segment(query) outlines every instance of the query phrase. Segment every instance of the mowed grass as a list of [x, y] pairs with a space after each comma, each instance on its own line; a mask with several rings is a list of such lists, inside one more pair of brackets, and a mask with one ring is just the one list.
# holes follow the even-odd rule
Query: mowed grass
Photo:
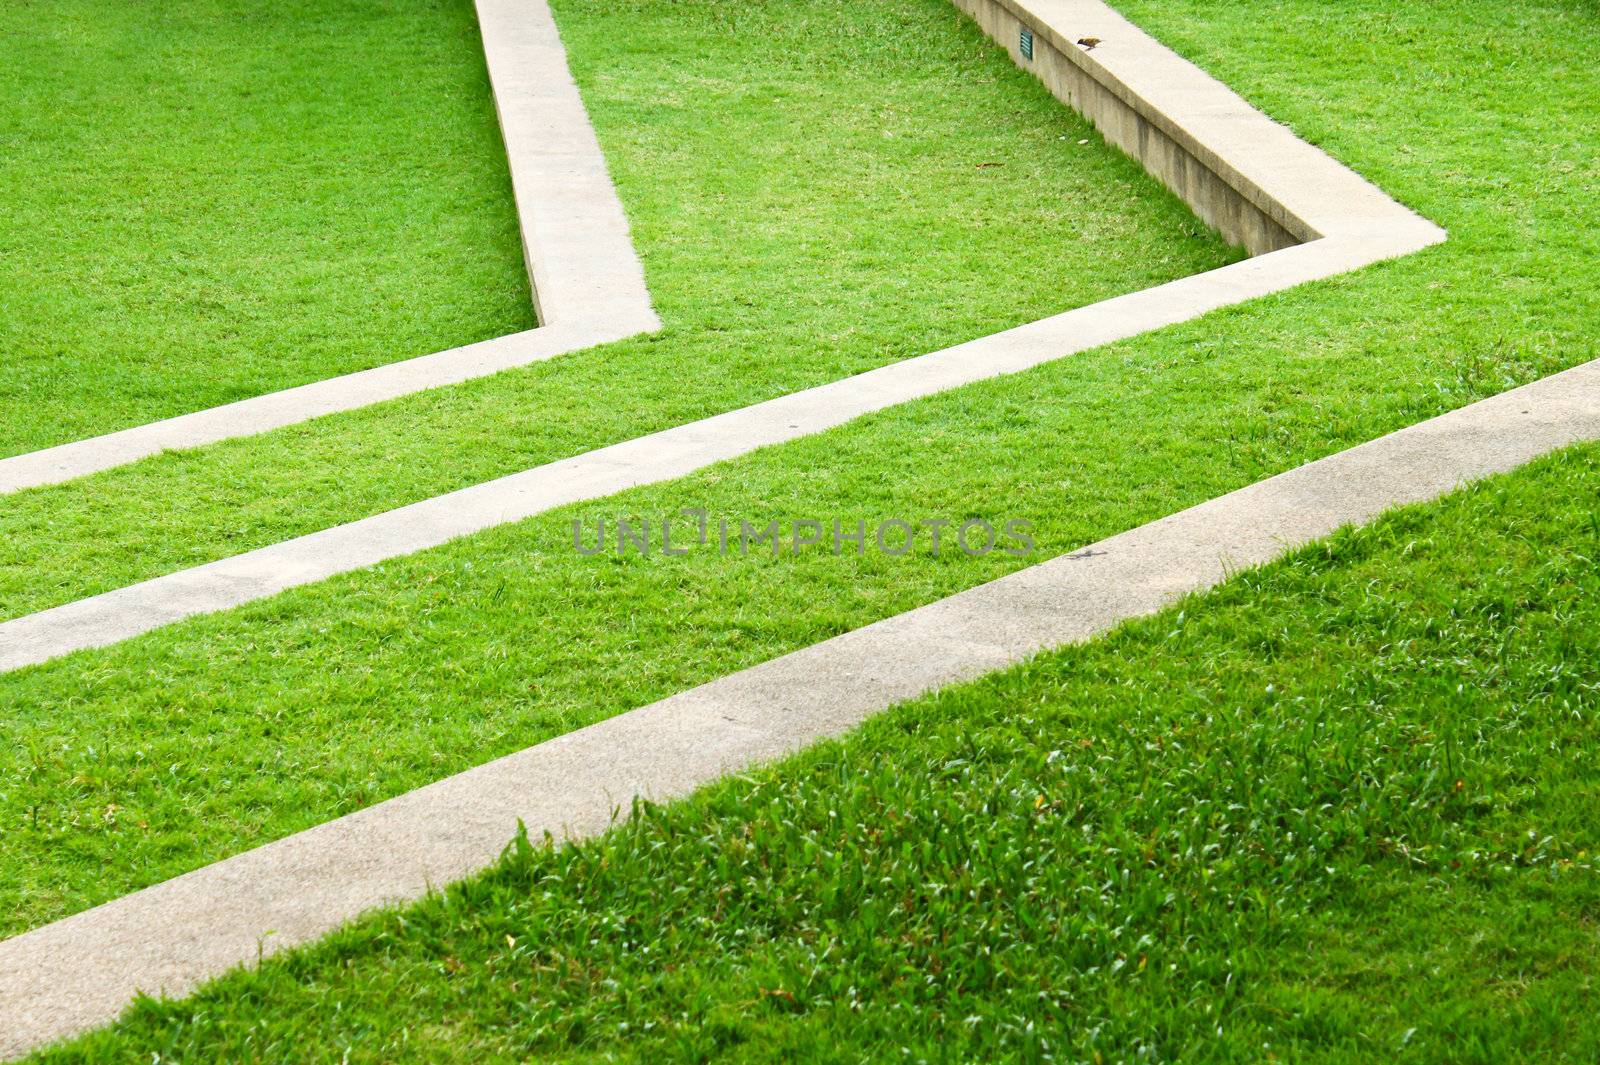
[[944, 0], [767, 0], [755, 4], [569, 1], [554, 6], [631, 222], [664, 332], [492, 378], [218, 447], [156, 459], [56, 488], [0, 498], [0, 618], [13, 617], [909, 357], [1237, 259], [1179, 203], [1009, 62]]
[[13, 455], [531, 327], [535, 324], [506, 168], [474, 18], [469, 0], [300, 0], [248, 5], [211, 0], [105, 3], [94, 0], [13, 0], [0, 7], [0, 189], [0, 456]]
[[397, 913], [371, 917], [314, 948], [229, 976], [182, 1003], [139, 1002], [118, 1025], [38, 1058], [42, 1061], [1186, 1061], [1446, 1062], [1593, 1061], [1600, 1048], [1592, 1007], [1600, 986], [1600, 824], [1600, 569], [1600, 446], [1587, 445], [1310, 547], [1094, 643], [1039, 656], [1024, 666], [896, 708], [850, 736], [665, 807], [639, 807], [608, 835], [574, 847], [521, 841], [493, 871]]
[[[1372, 135], [1342, 143], [1368, 172], [1453, 229], [1442, 248], [1019, 375], [885, 412], [853, 425], [587, 508], [558, 512], [229, 613], [0, 678], [14, 736], [0, 779], [7, 859], [0, 877], [8, 931], [19, 931], [672, 692], [952, 592], [1025, 564], [1012, 556], [805, 554], [798, 558], [582, 558], [570, 546], [573, 517], [660, 516], [687, 506], [747, 519], [1019, 518], [1034, 521], [1040, 557], [1079, 545], [1594, 355], [1594, 259], [1581, 254], [1593, 231], [1564, 229], [1563, 218], [1594, 206], [1583, 194], [1595, 148], [1568, 135], [1595, 73], [1577, 61], [1597, 36], [1593, 20], [1569, 13], [1469, 6], [1427, 33], [1430, 64], [1406, 58], [1421, 46], [1397, 29], [1390, 64], [1362, 66], [1379, 84], [1337, 68], [1314, 109], [1343, 115]], [[1505, 97], [1419, 90], [1464, 65], [1519, 85], [1519, 151], [1504, 152], [1505, 129], [1481, 135], [1477, 107]], [[1259, 69], [1301, 61], [1314, 76], [1331, 26], [1308, 13], [1259, 46]], [[574, 360], [542, 382], [594, 372], [595, 396], [611, 396], [620, 432], [632, 393], [600, 389], [603, 359]], [[326, 473], [324, 496], [381, 482], [377, 450], [368, 464]], [[1519, 26], [1540, 60], [1505, 61], [1487, 45]], [[686, 370], [652, 386], [661, 397], [719, 378]], [[470, 467], [480, 456], [464, 436], [449, 456]], [[877, 275], [822, 272], [823, 283], [858, 284]], [[1491, 163], [1498, 194], [1469, 195]], [[700, 4], [632, 10], [703, 16]], [[398, 482], [430, 456], [383, 469]], [[1410, 72], [1419, 91], [1398, 94], [1387, 83]], [[650, 93], [617, 75], [612, 91]], [[269, 486], [290, 458], [257, 474]], [[794, 383], [783, 364], [766, 362], [766, 372]], [[1423, 136], [1429, 123], [1453, 130], [1451, 136]], [[916, 305], [909, 293], [889, 322]], [[926, 30], [943, 7], [929, 0]], [[827, 8], [784, 5], [795, 16]], [[1299, 117], [1289, 96], [1280, 117]], [[933, 328], [907, 316], [905, 330]]]

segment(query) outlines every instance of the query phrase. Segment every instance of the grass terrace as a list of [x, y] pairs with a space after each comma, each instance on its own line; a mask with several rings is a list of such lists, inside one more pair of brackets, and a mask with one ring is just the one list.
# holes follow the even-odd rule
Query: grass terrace
[[[1489, 1061], [1595, 1052], [1580, 1022], [1594, 993], [1593, 763], [1596, 448], [1585, 448], [1311, 550], [1117, 636], [895, 712], [854, 738], [660, 811], [586, 847], [520, 853], [492, 876], [175, 1006], [151, 1006], [57, 1060], [239, 1057], [416, 1060], [866, 1057], [1121, 1058]], [[1128, 15], [1452, 234], [1440, 247], [1035, 369], [907, 405], [671, 483], [546, 515], [256, 604], [0, 678], [13, 743], [0, 753], [0, 910], [14, 933], [602, 718], [1027, 565], [1007, 555], [583, 557], [571, 549], [571, 521], [703, 509], [732, 518], [1021, 518], [1034, 523], [1037, 561], [1600, 354], [1600, 146], [1581, 136], [1600, 91], [1600, 18], [1581, 0], [1542, 4], [1128, 0]], [[555, 10], [668, 328], [659, 334], [349, 414], [0, 500], [3, 615], [17, 615], [936, 348], [1231, 259], [1219, 243], [937, 0], [557, 1]]]
[[122, 1023], [39, 1060], [54, 1062], [229, 1060], [481, 1062], [544, 1061], [1401, 1061], [1453, 1063], [1592, 1060], [1600, 1046], [1587, 1006], [1600, 991], [1596, 946], [1600, 715], [1598, 448], [1590, 445], [1327, 541], [1093, 643], [895, 709], [851, 736], [666, 807], [643, 807], [611, 834], [580, 846], [517, 845], [496, 870], [400, 913], [371, 917], [319, 946], [223, 979], [191, 1001], [137, 1004]]
[[[1283, 118], [1351, 97], [1350, 133], [1328, 146], [1453, 231], [1441, 249], [1250, 304], [1031, 372], [897, 408], [836, 430], [586, 508], [557, 512], [231, 612], [0, 678], [16, 737], [0, 775], [7, 858], [0, 882], [8, 931], [19, 931], [689, 686], [983, 581], [1027, 562], [1001, 554], [758, 558], [584, 558], [571, 549], [571, 520], [699, 507], [734, 517], [1010, 516], [1035, 522], [1038, 557], [1069, 549], [1594, 355], [1592, 230], [1556, 230], [1557, 219], [1600, 202], [1577, 195], [1597, 161], [1565, 133], [1583, 101], [1583, 21], [1556, 22], [1535, 40], [1571, 78], [1531, 78], [1543, 66], [1501, 63], [1484, 50], [1498, 20], [1520, 25], [1526, 13], [1498, 12], [1429, 36], [1441, 69], [1473, 61], [1527, 74], [1546, 106], [1517, 115], [1528, 139], [1512, 186], [1499, 133], [1480, 122], [1457, 137], [1425, 137], [1423, 127], [1466, 112], [1447, 92], [1393, 94], [1331, 71], [1325, 86], [1261, 101]], [[194, 551], [167, 522], [205, 512], [211, 538], [239, 548], [300, 530], [296, 496], [277, 477], [307, 477], [326, 520], [358, 501], [390, 505], [395, 484], [427, 477], [413, 452], [328, 465], [316, 447], [271, 457], [255, 451], [324, 430], [317, 424], [0, 501], [7, 518], [35, 525], [9, 540], [16, 586], [39, 607], [72, 596], [40, 594], [44, 574], [103, 567], [102, 588], [144, 575], [161, 556]], [[614, 425], [591, 443], [626, 435], [630, 370], [638, 368], [665, 424], [703, 412], [682, 395], [761, 376], [760, 396], [807, 382], [748, 326], [730, 340], [734, 320], [693, 335], [730, 357], [719, 366], [677, 327], [660, 335], [325, 422], [369, 429], [368, 447], [386, 447], [377, 424], [420, 402], [462, 410], [501, 388], [524, 394], [492, 405], [502, 421], [551, 427], [576, 452], [585, 408]], [[716, 5], [564, 3], [557, 8], [627, 199], [635, 189], [656, 100], [673, 98], [651, 79], [694, 78], [712, 42], [748, 63], [739, 30], [716, 20]], [[955, 78], [925, 50], [942, 29], [951, 60], [965, 56], [983, 103], [1030, 99], [1053, 130], [1036, 142], [1093, 167], [1080, 186], [1117, 174], [1163, 211], [1179, 208], [1141, 183], [1129, 162], [1077, 144], [1081, 127], [935, 0], [895, 0], [908, 6], [850, 9], [876, 37], [842, 33], [829, 3], [760, 6], [804, 85], [824, 84], [845, 45], [905, 48], [902, 79]], [[659, 246], [712, 261], [696, 290], [655, 289], [670, 320], [690, 294], [712, 301], [701, 321], [747, 296], [726, 282], [734, 248], [651, 239], [659, 229], [722, 217], [745, 201], [670, 182], [648, 165], [660, 214], [637, 220], [648, 266]], [[162, 508], [108, 487], [142, 468], [202, 467], [213, 498], [158, 495]], [[894, 275], [841, 269], [834, 264], [788, 280], [824, 316], [842, 287], [883, 293]], [[830, 213], [849, 200], [814, 167], [802, 182], [775, 149], [769, 196], [802, 197]], [[1308, 15], [1273, 37], [1260, 65], [1316, 60], [1326, 27]], [[897, 199], [909, 176], [865, 165], [896, 140], [860, 91], [841, 90], [874, 125], [856, 172], [892, 174], [868, 186]], [[461, 439], [428, 448], [433, 465], [483, 469], [484, 455]], [[1007, 240], [967, 279], [966, 292], [993, 291], [986, 275], [1015, 266], [1018, 245]], [[850, 301], [896, 325], [928, 291], [908, 288], [899, 300]], [[685, 171], [713, 187], [728, 180], [710, 150], [681, 152]], [[987, 149], [964, 151], [962, 173], [978, 184], [1005, 172]], [[599, 76], [601, 47], [644, 51], [627, 76]], [[75, 536], [71, 512], [47, 505], [76, 493], [101, 516]], [[267, 537], [228, 493], [241, 492], [285, 525]], [[928, 178], [926, 232], [938, 229], [951, 192]], [[954, 312], [935, 303], [913, 321], [930, 342]], [[660, 34], [618, 34], [610, 18], [659, 18]], [[1397, 53], [1382, 77], [1439, 75]], [[418, 448], [430, 433], [422, 418], [386, 441]], [[816, 378], [870, 363], [821, 370], [838, 350], [813, 340]], [[251, 456], [230, 478], [211, 465], [221, 453]], [[994, 131], [975, 101], [960, 129]], [[1382, 37], [1396, 53], [1421, 46], [1398, 30]], [[1473, 198], [1491, 164], [1500, 195]], [[810, 232], [797, 209], [762, 213]], [[666, 372], [667, 364], [718, 366], [721, 374]], [[705, 112], [666, 136], [711, 128]], [[900, 161], [921, 166], [942, 137]], [[851, 67], [896, 82], [878, 62]], [[1059, 308], [1055, 292], [1024, 318]], [[835, 327], [859, 329], [860, 317], [839, 313]], [[569, 400], [564, 420], [536, 412]], [[932, 128], [907, 112], [901, 132]], [[924, 104], [965, 97], [927, 89]], [[1461, 91], [1501, 100], [1468, 78]], [[138, 515], [134, 530], [117, 520], [124, 505]], [[1416, 160], [1454, 148], [1460, 161]], [[902, 246], [908, 271], [927, 260]]]
[[[660, 334], [252, 439], [170, 456], [61, 486], [0, 498], [5, 616], [13, 616], [912, 355], [1237, 258], [1175, 200], [1011, 64], [954, 11], [930, 0], [875, 0], [874, 5], [786, 4], [751, 9], [762, 21], [729, 24], [718, 4], [559, 8], [669, 328]], [[870, 558], [844, 568], [813, 556], [796, 571], [771, 557], [728, 566], [708, 552], [688, 567], [585, 559], [573, 551], [569, 511], [266, 603], [249, 615], [275, 633], [193, 650], [242, 616], [208, 619], [107, 651], [143, 662], [102, 672], [91, 653], [0, 678], [19, 742], [0, 755], [0, 817], [9, 858], [0, 872], [1, 932], [20, 931], [727, 670], [960, 586], [985, 573], [949, 558], [905, 584], [906, 566]], [[982, 396], [953, 424], [928, 407], [871, 435], [833, 434], [785, 451], [616, 502], [626, 514], [697, 505], [738, 518], [796, 499], [798, 485], [832, 486], [805, 509], [872, 521], [933, 506], [954, 515], [994, 467], [960, 471], [979, 425], [1004, 433], [1007, 452], [1033, 452], [1039, 484], [1060, 484], [1017, 395], [997, 406]], [[754, 66], [745, 42], [762, 32], [783, 43], [783, 64]], [[817, 616], [813, 593], [842, 579], [861, 587]], [[765, 617], [752, 590], [779, 580], [790, 585], [763, 605], [785, 605], [792, 617]], [[701, 635], [657, 660], [655, 648], [702, 624]], [[312, 603], [307, 630], [276, 623]], [[797, 176], [792, 146], [805, 143], [813, 162]], [[183, 665], [156, 645], [176, 636]], [[1160, 496], [1146, 496], [1142, 513], [1160, 513]], [[729, 595], [752, 602], [728, 614]]]
[[0, 618], [12, 617], [287, 538], [940, 348], [1238, 259], [1180, 203], [1010, 62], [943, 0], [790, 0], [741, 6], [735, 17], [726, 3], [578, 3], [555, 4], [568, 50], [624, 202], [664, 332], [244, 440], [159, 457], [78, 481], [0, 499]]
[[248, 5], [212, 0], [112, 3], [89, 0], [14, 0], [0, 7], [0, 189], [0, 456], [18, 454], [532, 327], [535, 323], [502, 148], [472, 9], [458, 0], [298, 0]]

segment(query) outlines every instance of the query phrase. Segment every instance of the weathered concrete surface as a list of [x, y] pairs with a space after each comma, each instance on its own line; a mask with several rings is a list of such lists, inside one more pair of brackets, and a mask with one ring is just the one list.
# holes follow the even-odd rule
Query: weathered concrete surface
[[138, 990], [176, 995], [255, 957], [314, 939], [372, 907], [412, 899], [491, 864], [523, 821], [530, 833], [579, 837], [603, 831], [635, 795], [660, 800], [685, 794], [723, 774], [784, 755], [822, 737], [836, 735], [895, 703], [1017, 662], [1041, 650], [1084, 640], [1350, 523], [1365, 522], [1391, 506], [1434, 498], [1465, 482], [1507, 470], [1573, 441], [1600, 439], [1600, 362], [1592, 362], [1299, 468], [1018, 573], [679, 694], [0, 943], [0, 1055], [13, 1054], [111, 1020]]
[[615, 335], [621, 322], [638, 332], [659, 328], [629, 232], [628, 223], [606, 168], [604, 157], [574, 81], [547, 0], [475, 0], [487, 65], [505, 145], [535, 302], [543, 326], [580, 322]]
[[523, 244], [542, 327], [1, 460], [0, 494], [65, 481], [160, 453], [250, 435], [532, 363], [659, 328], [621, 206], [570, 71], [546, 0], [478, 0], [479, 23], [513, 186]]

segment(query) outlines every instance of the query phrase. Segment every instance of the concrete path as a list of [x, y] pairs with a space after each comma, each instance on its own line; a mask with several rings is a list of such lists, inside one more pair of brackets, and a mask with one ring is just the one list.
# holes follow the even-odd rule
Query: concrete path
[[477, 0], [480, 29], [505, 146], [540, 328], [342, 376], [31, 453], [0, 460], [0, 494], [65, 481], [173, 449], [188, 448], [257, 433], [488, 374], [659, 329], [625, 217], [571, 74], [546, 0]]
[[373, 907], [413, 899], [492, 864], [522, 821], [531, 835], [584, 836], [604, 831], [636, 795], [661, 801], [846, 730], [897, 702], [1019, 662], [1035, 652], [1088, 639], [1350, 523], [1364, 523], [1391, 506], [1431, 499], [1471, 480], [1513, 468], [1573, 441], [1600, 439], [1599, 360], [1372, 441], [987, 584], [618, 716], [0, 943], [0, 1055], [11, 1055], [111, 1020], [137, 991], [182, 995], [210, 977], [274, 951], [313, 940]]

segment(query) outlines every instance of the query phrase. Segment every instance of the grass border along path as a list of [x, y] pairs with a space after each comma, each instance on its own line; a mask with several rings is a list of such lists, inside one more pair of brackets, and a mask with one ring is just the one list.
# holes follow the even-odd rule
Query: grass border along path
[[[428, 500], [394, 511], [33, 614], [0, 624], [0, 672], [82, 649], [107, 645], [183, 618], [222, 610], [561, 506], [673, 478], [755, 449], [819, 432], [887, 406], [1030, 367], [1258, 296], [1412, 252], [1443, 240], [1443, 233], [1132, 25], [1098, 0], [1032, 8], [1028, 0], [1005, 0], [1006, 10], [1022, 13], [1040, 27], [1038, 62], [1055, 55], [1046, 83], [1065, 101], [1083, 101], [1088, 113], [1205, 214], [1238, 217], [1246, 209], [1263, 209], [1314, 239], [1207, 272], [1075, 310], [958, 346]], [[1080, 31], [1098, 33], [1106, 43], [1091, 54], [1064, 44]], [[1197, 180], [1195, 159], [1212, 159], [1212, 180]], [[1104, 91], [1099, 97], [1083, 93], [1086, 78]], [[979, 6], [1000, 0], [963, 0]]]
[[1091, 638], [1348, 524], [1367, 522], [1389, 507], [1433, 499], [1469, 481], [1512, 469], [1569, 443], [1600, 439], [1600, 364], [1597, 360], [1303, 466], [1075, 552], [605, 721], [0, 943], [0, 1002], [9, 1003], [0, 1054], [15, 1054], [111, 1020], [139, 991], [180, 995], [234, 967], [323, 935], [376, 906], [415, 898], [491, 865], [521, 824], [534, 834], [583, 837], [606, 830], [634, 798], [668, 799], [845, 730], [899, 702], [1012, 665], [1038, 652]]
[[476, 0], [479, 24], [540, 326], [504, 336], [0, 460], [0, 494], [62, 482], [172, 449], [190, 448], [248, 435], [470, 379], [659, 329], [622, 207], [571, 73], [546, 0]]
[[[558, 809], [544, 822], [551, 793], [518, 794], [509, 806], [534, 825], [599, 828], [622, 792], [677, 794], [753, 757], [770, 757], [797, 744], [854, 725], [862, 714], [937, 684], [997, 667], [1067, 638], [1080, 639], [1130, 615], [1156, 609], [1174, 595], [1219, 581], [1230, 563], [1260, 561], [1279, 553], [1288, 543], [1322, 533], [1343, 522], [1368, 518], [1386, 505], [1445, 492], [1463, 479], [1514, 464], [1583, 434], [1600, 432], [1600, 423], [1583, 418], [1600, 409], [1600, 403], [1563, 407], [1561, 401], [1541, 402], [1576, 382], [1593, 387], [1598, 372], [1588, 366], [1466, 409], [1264, 483], [1287, 492], [1277, 506], [1282, 524], [1275, 527], [1262, 519], [1262, 495], [1275, 489], [1259, 485], [1158, 523], [1156, 528], [1171, 530], [1175, 540], [1147, 548], [1145, 558], [1174, 569], [1149, 573], [1118, 571], [1124, 549], [1150, 530], [1135, 530], [1102, 545], [1110, 563], [1078, 565], [1091, 559], [1071, 557], [1025, 571], [908, 616], [940, 618], [932, 633], [913, 632], [897, 652], [852, 659], [853, 669], [815, 659], [829, 647], [851, 646], [867, 633], [894, 632], [903, 619], [892, 619], [676, 698], [692, 707], [689, 721], [670, 721], [666, 734], [680, 736], [680, 749], [648, 729], [639, 748], [648, 755], [644, 781], [619, 758], [624, 747], [612, 734], [650, 718], [652, 707], [541, 745], [533, 751], [559, 751], [599, 734], [606, 750], [604, 765], [622, 768], [622, 779], [607, 774], [583, 787], [581, 774], [563, 759], [536, 777], [558, 782], [560, 793], [583, 803], [582, 816]], [[431, 806], [429, 800], [462, 779], [491, 782], [491, 790], [504, 790], [495, 773], [512, 765], [515, 778], [524, 774], [515, 764], [526, 752], [307, 833], [218, 864], [0, 944], [0, 987], [30, 996], [30, 1026], [15, 1037], [19, 1050], [110, 1018], [136, 989], [157, 986], [180, 991], [262, 950], [267, 931], [274, 933], [273, 947], [286, 946], [323, 932], [370, 905], [396, 897], [393, 880], [383, 877], [364, 893], [355, 887], [358, 870], [394, 869], [402, 839], [427, 854], [438, 847], [467, 846], [466, 858], [444, 863], [413, 859], [406, 866], [409, 882], [401, 898], [446, 878], [458, 877], [484, 865], [505, 838], [504, 809], [495, 810], [476, 790], [465, 803], [450, 803], [447, 817]], [[1205, 309], [1421, 247], [1441, 239], [1440, 231], [1390, 200], [1346, 168], [1297, 139], [1198, 70], [1130, 26], [1103, 5], [1085, 2], [1080, 6], [1101, 20], [1089, 25], [1122, 38], [1129, 45], [1118, 80], [1138, 85], [1143, 77], [1164, 93], [1191, 84], [1174, 98], [1207, 108], [1198, 115], [1166, 115], [1179, 127], [1214, 133], [1219, 141], [1206, 146], [1225, 160], [1245, 146], [1260, 151], [1264, 140], [1279, 139], [1281, 148], [1264, 168], [1254, 155], [1236, 161], [1242, 173], [1254, 172], [1259, 187], [1292, 189], [1321, 239], [1206, 274], [1076, 311], [955, 349], [886, 367], [858, 377], [623, 445], [645, 450], [639, 462], [655, 470], [654, 481], [681, 474], [721, 457], [839, 423], [860, 413], [1060, 356], [1064, 321], [1069, 335], [1089, 324], [1090, 345], [1128, 334], [1130, 316], [1136, 331], [1188, 317]], [[346, 553], [329, 552], [325, 541], [264, 578], [275, 590], [316, 578], [315, 560], [330, 557], [344, 570], [398, 554], [393, 533], [373, 535], [372, 519], [333, 531], [346, 537]], [[1066, 614], [1041, 612], [1040, 597], [1062, 603], [1062, 589], [1040, 589], [1039, 574], [1088, 575], [1094, 583], [1107, 568], [1108, 587], [1135, 593], [1119, 600], [1115, 591], [1109, 593], [1110, 615], [1087, 621], [1078, 607], [1084, 595], [1065, 595]], [[785, 724], [777, 733], [767, 733], [739, 719], [761, 700], [747, 685], [764, 671], [780, 675], [766, 697], [777, 701], [771, 717]], [[171, 619], [173, 602], [195, 614], [197, 584], [192, 570], [186, 582], [163, 579], [101, 598], [105, 600], [166, 582], [180, 596], [153, 615], [158, 623]], [[435, 524], [443, 514], [468, 513], [467, 523], [485, 519], [461, 508], [461, 492], [432, 502], [445, 508], [419, 522], [433, 544], [462, 533]], [[1524, 420], [1508, 436], [1518, 444], [1508, 449], [1503, 412], [1526, 403], [1540, 409], [1537, 422], [1551, 409], [1568, 415], [1547, 420], [1541, 436]], [[400, 828], [399, 838], [374, 838], [371, 820], [419, 802], [425, 816]], [[493, 525], [508, 520], [507, 512], [527, 487], [517, 482], [525, 473], [498, 483], [488, 500]], [[0, 626], [0, 636], [33, 640], [24, 654], [49, 657], [48, 628], [28, 630], [29, 617]], [[1453, 447], [1439, 463], [1429, 433], [1485, 433], [1476, 448]], [[276, 881], [270, 873], [276, 855], [292, 854], [310, 838], [316, 866], [309, 869], [291, 864]], [[862, 677], [886, 660], [894, 665], [888, 674], [912, 681], [910, 688], [862, 686]], [[585, 499], [647, 480], [623, 465], [619, 482], [615, 467]], [[79, 639], [95, 630], [68, 607], [33, 616], [66, 619], [64, 630]], [[153, 956], [147, 930], [158, 922], [140, 908], [154, 898], [171, 931], [158, 936]], [[1020, 602], [997, 610], [992, 602], [975, 611], [972, 606], [999, 589], [1021, 589]], [[358, 851], [341, 856], [326, 840], [355, 825]], [[817, 692], [813, 718], [795, 713], [792, 696], [796, 689]], [[317, 907], [306, 885], [333, 892], [338, 905]], [[1340, 505], [1318, 511], [1304, 507], [1306, 496], [1339, 499]], [[37, 980], [41, 956], [54, 959], [56, 977], [46, 981]], [[731, 702], [710, 696], [709, 707], [699, 702], [719, 684], [733, 689]], [[1328, 472], [1347, 494], [1331, 496], [1317, 477]], [[152, 615], [135, 595], [122, 618]], [[94, 974], [91, 980], [60, 966], [71, 957]], [[260, 561], [276, 561], [258, 551], [243, 573], [261, 576]], [[841, 714], [845, 695], [867, 696], [867, 703]], [[273, 898], [298, 900], [295, 915], [273, 907]], [[1408, 458], [1419, 474], [1410, 483], [1396, 473]], [[581, 458], [547, 468], [567, 478]], [[118, 943], [121, 957], [107, 960], [106, 943]], [[1109, 68], [1087, 59], [1085, 67], [1113, 77]], [[126, 620], [112, 622], [113, 639], [125, 634]], [[1008, 634], [1015, 644], [993, 643], [995, 632]], [[480, 819], [475, 833], [467, 828], [470, 810]], [[704, 455], [708, 437], [723, 448]], [[673, 454], [674, 433], [688, 445]], [[1108, 590], [1095, 583], [1096, 595], [1106, 602]], [[1217, 113], [1219, 100], [1232, 106], [1231, 113]], [[1414, 453], [1419, 448], [1432, 462], [1418, 463]], [[494, 838], [489, 855], [483, 854], [483, 839]], [[266, 854], [268, 869], [250, 868]], [[949, 626], [953, 617], [957, 630], [952, 648]], [[1222, 538], [1221, 544], [1206, 541], [1206, 532]], [[586, 755], [578, 763], [591, 766], [597, 759]], [[1382, 456], [1373, 466], [1364, 463], [1375, 454]], [[439, 831], [443, 824], [457, 826], [449, 833]], [[1215, 518], [1232, 513], [1232, 524]], [[132, 932], [120, 920], [130, 915]], [[95, 927], [109, 915], [110, 927]], [[1051, 620], [1067, 629], [1040, 625]], [[927, 671], [935, 663], [945, 664], [942, 670]], [[615, 459], [599, 460], [603, 470]], [[1306, 189], [1320, 191], [1305, 200]], [[1374, 216], [1384, 224], [1374, 231]], [[1176, 547], [1188, 543], [1189, 555]], [[1221, 124], [1208, 128], [1206, 118]], [[1120, 60], [1107, 56], [1113, 68]]]

